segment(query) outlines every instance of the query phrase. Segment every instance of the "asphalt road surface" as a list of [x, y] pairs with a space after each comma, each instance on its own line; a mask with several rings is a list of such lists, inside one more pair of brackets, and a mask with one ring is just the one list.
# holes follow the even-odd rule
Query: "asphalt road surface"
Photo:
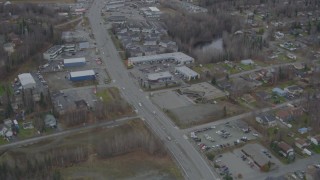
[[176, 159], [178, 163], [184, 172], [185, 178], [194, 180], [195, 179], [199, 180], [204, 179], [219, 179], [217, 175], [213, 172], [207, 163], [191, 144], [180, 133], [178, 129], [165, 114], [154, 105], [145, 94], [133, 81], [131, 77], [129, 77], [128, 72], [121, 59], [107, 31], [107, 27], [104, 23], [100, 13], [104, 4], [102, 0], [95, 0], [92, 5], [87, 14], [89, 18], [94, 36], [96, 40], [97, 46], [101, 52], [102, 58], [106, 65], [106, 67], [112, 79], [113, 84], [121, 89], [123, 97], [137, 109], [139, 114], [146, 122], [153, 131], [164, 141], [166, 146], [168, 149]]

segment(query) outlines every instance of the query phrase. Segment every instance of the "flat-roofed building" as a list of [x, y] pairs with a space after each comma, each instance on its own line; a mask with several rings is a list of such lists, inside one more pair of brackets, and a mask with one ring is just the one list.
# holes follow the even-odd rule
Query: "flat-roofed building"
[[124, 16], [110, 16], [107, 20], [115, 24], [124, 24], [126, 21], [126, 17]]
[[128, 60], [128, 65], [131, 66], [139, 64], [150, 63], [160, 63], [164, 62], [173, 61], [177, 63], [178, 65], [182, 65], [189, 64], [194, 62], [194, 58], [191, 57], [181, 52], [176, 52], [172, 53], [167, 53], [154, 55], [144, 56], [134, 57], [130, 57]]
[[76, 58], [64, 59], [64, 67], [71, 67], [82, 66], [86, 64], [86, 59], [83, 57], [79, 58]]
[[63, 52], [63, 49], [64, 47], [60, 45], [56, 45], [54, 46], [53, 46], [47, 50], [47, 51], [43, 53], [43, 58], [47, 60], [52, 60], [54, 59]]
[[171, 81], [173, 78], [173, 76], [167, 71], [163, 72], [155, 73], [148, 74], [148, 81], [153, 82], [162, 82]]
[[76, 81], [94, 80], [95, 80], [95, 74], [94, 70], [86, 70], [82, 71], [70, 72], [70, 80], [75, 82]]
[[181, 67], [177, 67], [175, 68], [175, 72], [176, 72], [180, 74], [184, 76], [183, 77], [189, 81], [193, 79], [197, 79], [200, 78], [200, 74], [185, 66], [179, 66]]
[[34, 79], [30, 73], [25, 73], [18, 75], [18, 78], [24, 90], [25, 89], [31, 89], [36, 88], [36, 83]]

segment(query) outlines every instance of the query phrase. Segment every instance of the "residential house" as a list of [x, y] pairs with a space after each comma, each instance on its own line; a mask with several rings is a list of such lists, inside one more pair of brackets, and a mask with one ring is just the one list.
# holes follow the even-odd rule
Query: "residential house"
[[320, 145], [320, 134], [315, 136], [314, 136], [310, 138], [311, 142], [316, 145]]
[[277, 125], [277, 124], [275, 116], [274, 116], [270, 114], [266, 114], [268, 115], [261, 115], [256, 117], [256, 121], [261, 124], [268, 127], [273, 127]]
[[57, 121], [53, 115], [49, 114], [48, 113], [45, 117], [44, 122], [46, 127], [52, 128], [56, 128], [57, 126]]
[[143, 51], [145, 55], [146, 56], [153, 55], [157, 54], [158, 50], [158, 47], [156, 46], [144, 46]]
[[144, 40], [144, 44], [142, 45], [147, 46], [153, 46], [157, 45], [157, 39], [155, 38], [147, 38]]
[[8, 53], [10, 54], [14, 52], [15, 48], [15, 44], [13, 43], [5, 43], [3, 46], [4, 50]]
[[129, 26], [127, 26], [129, 30], [129, 31], [134, 32], [139, 32], [140, 33], [141, 32], [140, 28], [141, 26], [137, 24], [131, 23], [129, 24], [127, 25]]
[[299, 128], [298, 131], [300, 134], [304, 134], [308, 132], [310, 130], [308, 128], [304, 127], [303, 128]]
[[294, 157], [295, 153], [294, 154], [294, 149], [289, 145], [286, 143], [282, 141], [277, 144], [279, 148], [279, 153], [283, 155], [285, 157]]
[[172, 45], [176, 46], [176, 42], [169, 40], [162, 40], [159, 42], [159, 46], [166, 48], [168, 48], [168, 46]]
[[127, 51], [129, 55], [129, 57], [136, 57], [143, 56], [143, 52], [138, 48], [136, 49], [128, 49]]
[[244, 59], [246, 60], [241, 60], [241, 64], [246, 65], [253, 65], [254, 63], [254, 61], [250, 59]]
[[276, 114], [276, 118], [281, 121], [289, 121], [293, 120], [293, 118], [290, 108], [287, 108], [279, 110]]
[[131, 35], [131, 40], [134, 42], [140, 42], [141, 41], [141, 37], [139, 33], [135, 33]]
[[283, 90], [277, 87], [272, 89], [272, 93], [273, 93], [279, 96], [285, 96], [286, 95], [286, 91]]
[[168, 51], [171, 52], [178, 52], [178, 46], [177, 45], [169, 44], [167, 48]]
[[284, 87], [284, 91], [286, 91], [288, 93], [295, 95], [299, 95], [303, 93], [303, 89], [300, 87], [296, 85], [291, 85], [293, 86], [289, 86], [285, 88]]
[[308, 146], [309, 146], [309, 144], [305, 139], [301, 139], [299, 138], [295, 140], [295, 146], [299, 148], [299, 149], [303, 149], [302, 150]]

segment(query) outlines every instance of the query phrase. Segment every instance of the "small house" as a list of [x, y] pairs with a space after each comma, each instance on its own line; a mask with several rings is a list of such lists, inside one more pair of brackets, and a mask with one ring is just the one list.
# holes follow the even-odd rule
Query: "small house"
[[296, 85], [291, 85], [293, 86], [289, 86], [283, 89], [285, 90], [283, 91], [287, 91], [286, 92], [291, 94], [298, 95], [302, 93], [303, 93], [303, 89], [300, 87]]
[[276, 118], [272, 115], [268, 114], [266, 115], [261, 115], [256, 117], [256, 121], [261, 124], [269, 127], [273, 127], [277, 125], [276, 120]]
[[293, 119], [293, 117], [290, 110], [287, 108], [279, 110], [276, 114], [276, 118], [281, 121], [289, 121]]
[[298, 129], [298, 131], [300, 134], [304, 134], [308, 132], [308, 128], [305, 127], [303, 128]]
[[55, 128], [57, 127], [57, 122], [54, 116], [49, 114], [45, 116], [44, 122], [46, 127]]
[[241, 64], [246, 65], [253, 65], [254, 63], [254, 61], [250, 59], [244, 59], [246, 60], [241, 60]]
[[312, 143], [316, 145], [320, 145], [320, 134], [312, 137], [310, 138], [312, 139], [310, 139]]
[[285, 157], [287, 157], [294, 156], [295, 152], [294, 154], [294, 149], [289, 145], [286, 143], [282, 141], [278, 143], [279, 151], [279, 153], [283, 155]]
[[304, 139], [299, 139], [299, 138], [295, 140], [295, 146], [299, 148], [299, 149], [303, 149], [308, 146], [309, 146], [309, 142], [308, 144], [307, 141]]
[[277, 87], [272, 89], [272, 93], [273, 93], [279, 96], [283, 96], [282, 97], [286, 95], [286, 91], [283, 90]]

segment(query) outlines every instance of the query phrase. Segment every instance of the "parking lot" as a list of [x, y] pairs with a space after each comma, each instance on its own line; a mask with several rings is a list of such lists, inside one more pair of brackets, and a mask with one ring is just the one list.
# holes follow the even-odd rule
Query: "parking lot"
[[245, 143], [251, 140], [252, 140], [256, 139], [259, 134], [250, 128], [248, 130], [248, 126], [244, 125], [244, 122], [243, 122], [239, 120], [238, 121], [234, 121], [221, 124], [203, 129], [198, 130], [194, 132], [191, 132], [191, 137], [194, 137], [194, 140], [198, 143], [202, 144], [202, 150], [212, 150], [216, 151], [219, 150], [223, 150], [223, 149], [231, 146]]
[[273, 169], [277, 169], [280, 166], [282, 166], [281, 162], [269, 152], [266, 148], [259, 144], [256, 143], [252, 144], [248, 144], [240, 148], [236, 149], [231, 152], [227, 152], [215, 158], [214, 162], [217, 166], [216, 170], [220, 175], [228, 173], [234, 177], [238, 177], [240, 173], [243, 179], [253, 180], [257, 177], [262, 173], [259, 165], [266, 164], [270, 162], [273, 164], [270, 171], [272, 172]]
[[73, 109], [77, 108], [75, 102], [78, 101], [82, 101], [86, 102], [87, 106], [90, 107], [94, 107], [95, 100], [96, 102], [97, 100], [96, 96], [94, 93], [94, 88], [86, 87], [87, 88], [72, 90], [74, 89], [55, 91], [57, 92], [52, 93], [53, 104], [54, 104], [56, 110], [60, 113], [62, 113], [66, 111], [66, 110]]

